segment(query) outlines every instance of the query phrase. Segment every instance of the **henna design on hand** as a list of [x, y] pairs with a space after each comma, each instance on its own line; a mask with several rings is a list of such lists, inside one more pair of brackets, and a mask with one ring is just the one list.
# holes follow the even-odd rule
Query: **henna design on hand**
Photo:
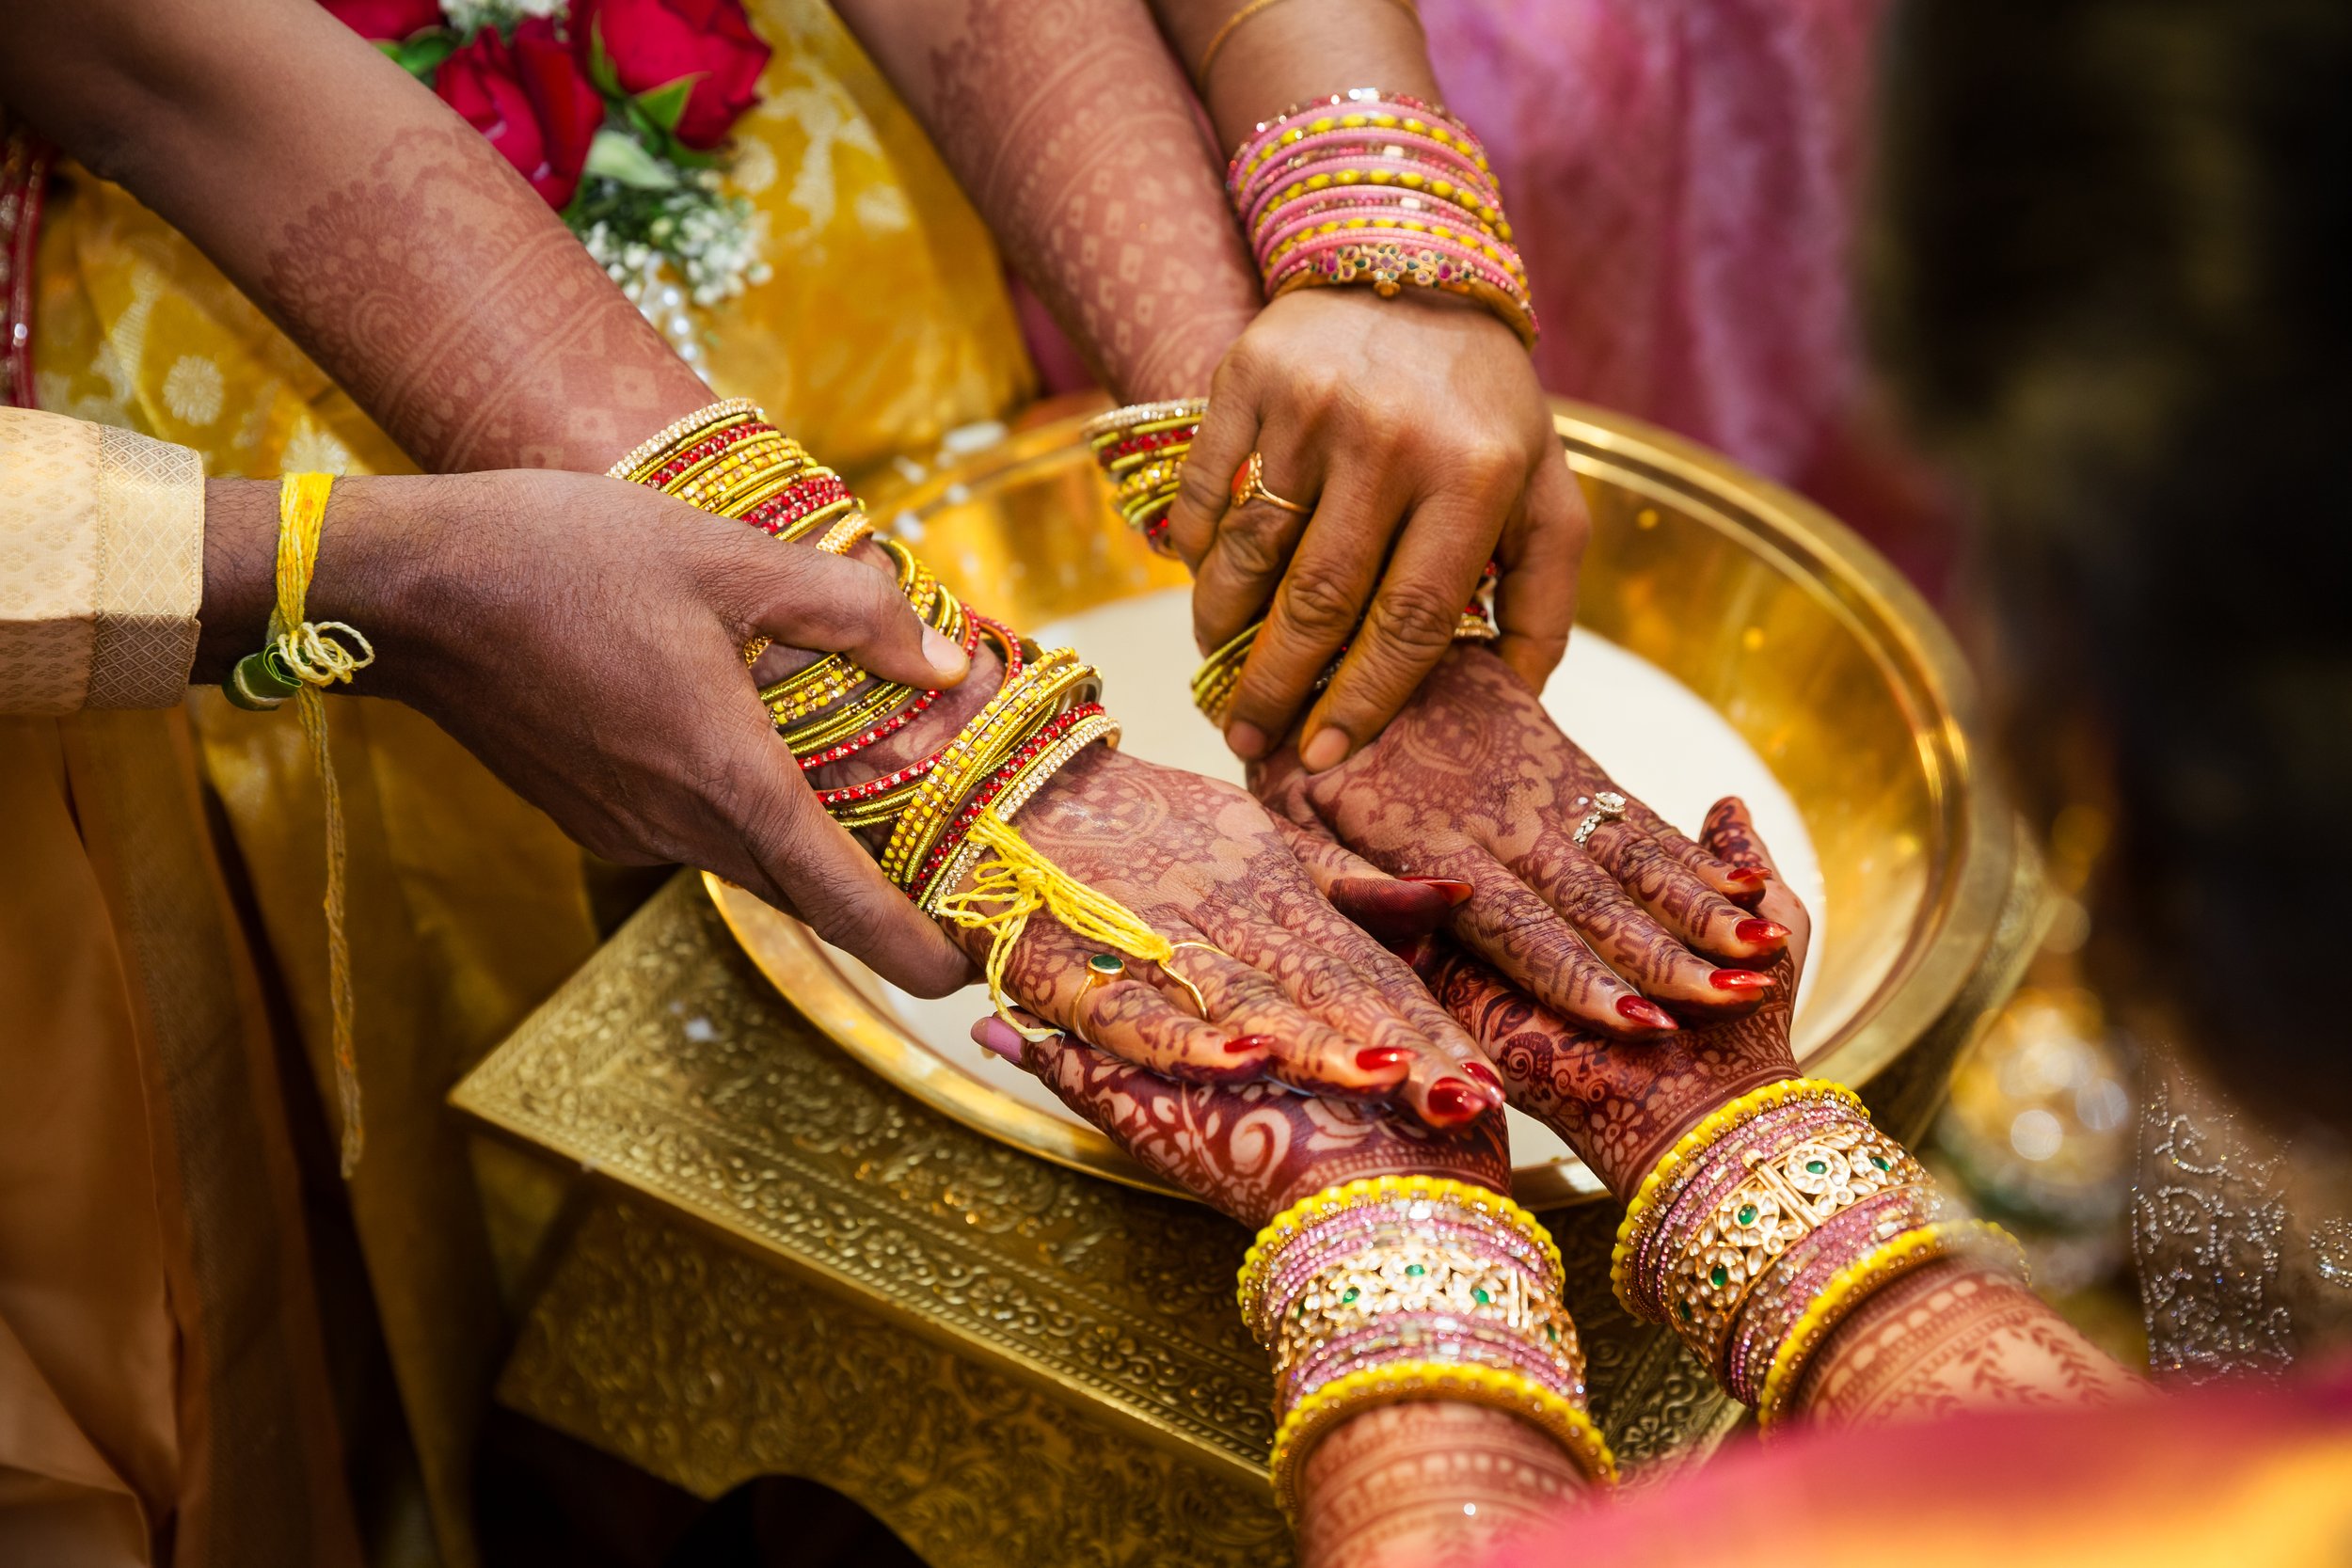
[[1797, 1390], [1796, 1409], [1812, 1420], [1844, 1424], [1939, 1417], [1972, 1409], [2105, 1404], [2144, 1389], [2144, 1386], [2087, 1340], [2044, 1303], [2009, 1276], [1958, 1259], [1945, 1260], [1893, 1282], [1861, 1305], [1820, 1348]]
[[[1511, 1102], [1560, 1133], [1614, 1195], [1625, 1197], [1669, 1146], [1713, 1108], [1755, 1087], [1797, 1074], [1788, 1031], [1807, 927], [1804, 911], [1784, 883], [1773, 880], [1765, 904], [1792, 928], [1792, 941], [1769, 971], [1770, 998], [1746, 1016], [1637, 1044], [1605, 1038], [1560, 1018], [1459, 948], [1445, 947], [1422, 971], [1433, 991], [1502, 1072]], [[1744, 807], [1728, 799], [1709, 811], [1706, 843], [1735, 866], [1770, 866]]]
[[[1432, 1126], [1458, 1124], [1501, 1104], [1501, 1094], [1460, 1065], [1478, 1061], [1476, 1049], [1404, 962], [1331, 908], [1259, 802], [1228, 785], [1095, 747], [1073, 761], [1022, 814], [1018, 822], [1030, 842], [1069, 874], [1118, 900], [1172, 941], [1208, 943], [1218, 952], [1183, 949], [1168, 964], [1200, 990], [1227, 1040], [1263, 1039], [1274, 1074], [1294, 1086], [1344, 1096], [1398, 1100]], [[1077, 1017], [1085, 946], [1041, 915], [1010, 957], [1006, 981], [1012, 993], [1057, 1024], [1087, 1034], [1104, 1016]], [[1190, 1013], [1191, 994], [1163, 974], [1155, 978], [1161, 994]], [[985, 938], [966, 931], [967, 951], [983, 949]], [[1104, 1033], [1094, 1043], [1121, 1043]]]
[[1261, 1227], [1288, 1205], [1325, 1188], [1367, 1176], [1418, 1174], [1447, 1176], [1507, 1192], [1509, 1168], [1502, 1117], [1492, 1111], [1455, 1132], [1435, 1132], [1362, 1103], [1301, 1094], [1265, 1081], [1232, 1087], [1176, 1083], [1063, 1035], [1025, 1042], [993, 1017], [975, 1027], [974, 1037], [985, 1047], [1014, 1058], [1144, 1165], [1247, 1226]]
[[664, 420], [709, 400], [709, 391], [619, 292], [564, 226], [478, 133], [456, 121], [395, 135], [363, 175], [330, 192], [285, 230], [265, 261], [262, 304], [421, 467], [444, 471], [516, 466], [598, 470]]
[[[1638, 801], [1629, 800], [1623, 821], [1602, 826], [1581, 847], [1573, 836], [1614, 782], [1553, 723], [1534, 695], [1488, 651], [1458, 646], [1442, 660], [1404, 713], [1375, 742], [1337, 768], [1311, 775], [1287, 752], [1254, 770], [1253, 787], [1285, 816], [1324, 825], [1350, 848], [1391, 874], [1435, 873], [1469, 880], [1476, 891], [1452, 922], [1459, 942], [1558, 1014], [1584, 1027], [1621, 1037], [1662, 1034], [1681, 1015], [1717, 1019], [1753, 1006], [1761, 988], [1721, 980], [1716, 963], [1692, 955], [1692, 943], [1724, 958], [1766, 961], [1786, 948], [1780, 923], [1757, 919], [1733, 899], [1754, 897], [1766, 882], [1758, 868], [1733, 866], [1694, 846]], [[1656, 1009], [1628, 979], [1672, 1004], [1672, 1014]]]

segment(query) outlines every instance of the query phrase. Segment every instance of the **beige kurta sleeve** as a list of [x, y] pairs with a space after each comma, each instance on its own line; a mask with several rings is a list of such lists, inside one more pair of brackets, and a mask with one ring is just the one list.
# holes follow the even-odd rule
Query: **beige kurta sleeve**
[[36, 411], [0, 407], [0, 714], [56, 714], [86, 707], [172, 706], [183, 698], [196, 653], [202, 583], [204, 484], [201, 461], [195, 451], [126, 431]]

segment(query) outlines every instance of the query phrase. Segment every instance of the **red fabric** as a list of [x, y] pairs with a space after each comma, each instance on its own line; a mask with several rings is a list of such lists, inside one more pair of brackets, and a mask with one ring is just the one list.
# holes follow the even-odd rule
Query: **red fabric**
[[[1689, 1476], [1615, 1502], [1565, 1514], [1549, 1533], [1496, 1552], [1489, 1568], [1544, 1568], [1605, 1562], [1614, 1568], [1695, 1568], [1735, 1560], [1757, 1568], [1886, 1560], [1913, 1564], [2042, 1563], [2056, 1553], [2072, 1567], [2173, 1561], [2163, 1542], [2191, 1540], [2254, 1509], [2279, 1528], [2307, 1537], [2312, 1513], [2352, 1513], [2352, 1379], [2341, 1368], [2280, 1388], [2241, 1386], [2093, 1410], [2030, 1410], [1799, 1435], [1767, 1446], [1748, 1442]], [[2270, 1562], [2261, 1541], [2247, 1539], [2241, 1562]]]
[[739, 0], [577, 0], [571, 9], [570, 32], [584, 63], [593, 39], [599, 37], [623, 87], [631, 94], [642, 94], [690, 77], [695, 81], [674, 134], [689, 148], [710, 149], [723, 141], [735, 121], [758, 100], [756, 85], [771, 51], [755, 33]]

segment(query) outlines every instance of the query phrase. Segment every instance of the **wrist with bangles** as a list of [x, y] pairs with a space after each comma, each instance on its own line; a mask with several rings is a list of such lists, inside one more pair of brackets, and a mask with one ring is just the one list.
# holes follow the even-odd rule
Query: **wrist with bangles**
[[[1003, 655], [1003, 682], [986, 703], [928, 753], [872, 777], [818, 791], [820, 803], [845, 828], [882, 832], [881, 868], [928, 913], [988, 935], [987, 974], [998, 1015], [1010, 1019], [1002, 974], [1030, 915], [1041, 911], [1113, 952], [1165, 965], [1176, 946], [1115, 900], [1073, 879], [1030, 846], [1011, 818], [1090, 744], [1116, 745], [1120, 729], [1099, 704], [1100, 675], [1070, 649], [1043, 650], [961, 603], [902, 543], [883, 540], [901, 594], [923, 624], [975, 654], [985, 638]], [[673, 422], [614, 464], [609, 472], [761, 528], [784, 542], [846, 554], [871, 531], [862, 504], [849, 487], [743, 400], [725, 400]], [[852, 658], [835, 652], [758, 690], [784, 741], [804, 771], [842, 763], [905, 729], [942, 694], [875, 678]], [[769, 641], [759, 637], [745, 648], [746, 665], [755, 663]]]
[[1295, 1522], [1299, 1512], [1299, 1478], [1311, 1450], [1334, 1426], [1365, 1410], [1397, 1402], [1444, 1401], [1473, 1403], [1515, 1415], [1555, 1440], [1589, 1481], [1605, 1487], [1615, 1481], [1614, 1461], [1588, 1412], [1582, 1351], [1561, 1298], [1564, 1280], [1559, 1252], [1535, 1218], [1506, 1196], [1470, 1183], [1439, 1178], [1390, 1176], [1355, 1180], [1325, 1190], [1287, 1209], [1261, 1230], [1240, 1271], [1237, 1296], [1246, 1323], [1273, 1361], [1278, 1431], [1270, 1461], [1277, 1502]]
[[2000, 1227], [1955, 1216], [1915, 1157], [1874, 1126], [1857, 1095], [1835, 1082], [1792, 1077], [1752, 1090], [1714, 1111], [1680, 1138], [1645, 1177], [1629, 1203], [1613, 1252], [1612, 1283], [1620, 1303], [1637, 1318], [1669, 1326], [1732, 1397], [1754, 1407], [1768, 1433], [1785, 1422], [1812, 1357], [1840, 1322], [1870, 1295], [1919, 1266], [1949, 1255], [1986, 1258], [2025, 1282], [2022, 1252]]

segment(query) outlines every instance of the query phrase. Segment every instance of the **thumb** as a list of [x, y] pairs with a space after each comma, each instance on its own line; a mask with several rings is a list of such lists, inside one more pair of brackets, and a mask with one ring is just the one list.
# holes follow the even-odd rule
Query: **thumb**
[[750, 541], [763, 555], [748, 617], [752, 629], [787, 646], [844, 654], [876, 677], [919, 689], [954, 686], [968, 673], [971, 661], [965, 648], [926, 625], [908, 601], [903, 585], [872, 562], [830, 555], [803, 546], [779, 546], [769, 541]]

